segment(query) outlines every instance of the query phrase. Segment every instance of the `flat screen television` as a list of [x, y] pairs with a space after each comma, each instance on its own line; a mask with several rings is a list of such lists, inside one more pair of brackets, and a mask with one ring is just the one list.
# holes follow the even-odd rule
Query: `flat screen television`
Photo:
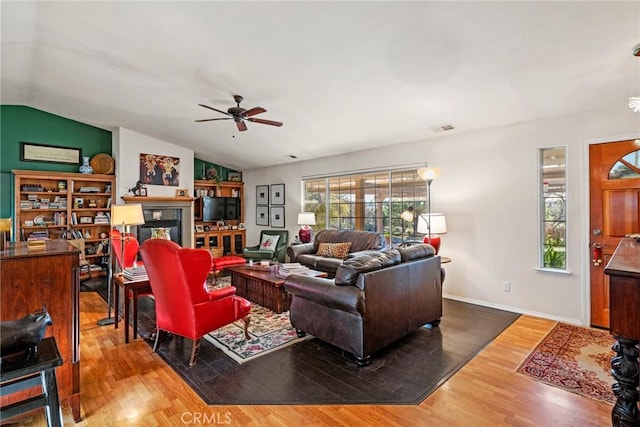
[[236, 197], [203, 197], [203, 222], [211, 222], [221, 220], [240, 220], [240, 199]]

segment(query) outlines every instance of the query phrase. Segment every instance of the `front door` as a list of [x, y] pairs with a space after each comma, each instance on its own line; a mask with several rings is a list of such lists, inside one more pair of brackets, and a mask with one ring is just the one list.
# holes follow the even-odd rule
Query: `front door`
[[591, 256], [590, 279], [591, 314], [591, 326], [609, 328], [609, 283], [608, 276], [604, 275], [604, 268], [620, 240], [625, 234], [640, 233], [640, 144], [636, 139], [602, 144], [594, 144], [589, 147], [590, 179], [590, 236]]

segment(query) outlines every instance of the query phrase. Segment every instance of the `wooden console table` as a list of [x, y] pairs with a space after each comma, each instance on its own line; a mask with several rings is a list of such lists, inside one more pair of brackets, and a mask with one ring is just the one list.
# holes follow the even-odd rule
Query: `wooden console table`
[[621, 240], [612, 257], [604, 271], [609, 277], [610, 307], [610, 332], [617, 341], [613, 348], [616, 353], [611, 362], [613, 378], [616, 382], [612, 387], [617, 400], [612, 412], [612, 426], [640, 426], [639, 395], [638, 391], [640, 366], [638, 359], [640, 336], [640, 242], [635, 239], [626, 237]]

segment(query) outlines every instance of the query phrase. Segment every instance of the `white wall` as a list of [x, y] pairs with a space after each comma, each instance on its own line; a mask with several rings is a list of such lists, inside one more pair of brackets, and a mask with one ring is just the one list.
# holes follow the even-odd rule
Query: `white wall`
[[[584, 155], [589, 139], [614, 140], [621, 135], [640, 135], [638, 116], [625, 108], [618, 111], [600, 111], [525, 123], [475, 132], [463, 133], [389, 147], [243, 172], [245, 187], [245, 216], [248, 244], [258, 243], [259, 228], [255, 224], [255, 186], [261, 184], [286, 183], [286, 225], [292, 238], [299, 228], [296, 224], [297, 213], [301, 211], [301, 176], [422, 162], [442, 168], [442, 175], [432, 183], [432, 211], [447, 213], [448, 234], [442, 236], [441, 254], [452, 258], [453, 262], [445, 266], [447, 273], [444, 290], [448, 297], [581, 324], [589, 324], [588, 299], [588, 212], [585, 208], [588, 195], [588, 157]], [[543, 273], [534, 270], [538, 261], [538, 215], [537, 154], [539, 148], [565, 144], [568, 148], [568, 265], [571, 275]], [[502, 281], [511, 282], [511, 292], [502, 292]]]
[[189, 194], [193, 196], [194, 166], [194, 151], [178, 145], [157, 139], [120, 127], [113, 132], [113, 156], [116, 162], [117, 186], [116, 195], [119, 203], [122, 203], [120, 197], [127, 194], [128, 190], [133, 187], [139, 179], [140, 153], [165, 155], [180, 158], [180, 164], [179, 187], [152, 185], [147, 185], [148, 196], [165, 196], [174, 197], [176, 188], [189, 188]]
[[[147, 185], [147, 196], [164, 197], [175, 197], [176, 189], [187, 189], [192, 197], [194, 193], [194, 151], [177, 145], [157, 139], [120, 127], [115, 130], [112, 135], [112, 154], [116, 163], [116, 196], [117, 204], [124, 203], [120, 196], [133, 195], [127, 191], [134, 186], [139, 179], [140, 171], [140, 153], [156, 154], [180, 158], [179, 179], [179, 187], [169, 186]], [[194, 222], [192, 213], [183, 225], [183, 246], [192, 246]], [[192, 212], [193, 202], [189, 211]]]

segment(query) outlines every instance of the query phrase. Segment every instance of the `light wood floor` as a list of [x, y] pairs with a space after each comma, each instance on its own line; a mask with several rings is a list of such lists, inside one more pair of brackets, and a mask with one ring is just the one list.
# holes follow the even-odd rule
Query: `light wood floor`
[[[554, 325], [553, 321], [526, 316], [520, 318], [460, 371], [419, 405], [286, 406], [227, 406], [209, 407], [140, 339], [125, 346], [122, 329], [115, 330], [112, 326], [98, 327], [95, 322], [106, 315], [106, 304], [95, 292], [81, 293], [81, 396], [83, 421], [77, 426], [163, 426], [200, 425], [257, 426], [483, 426], [609, 426], [612, 406], [546, 385], [514, 372], [529, 353]], [[45, 426], [44, 416], [23, 421], [19, 425]], [[74, 425], [69, 408], [63, 408], [65, 425]]]

